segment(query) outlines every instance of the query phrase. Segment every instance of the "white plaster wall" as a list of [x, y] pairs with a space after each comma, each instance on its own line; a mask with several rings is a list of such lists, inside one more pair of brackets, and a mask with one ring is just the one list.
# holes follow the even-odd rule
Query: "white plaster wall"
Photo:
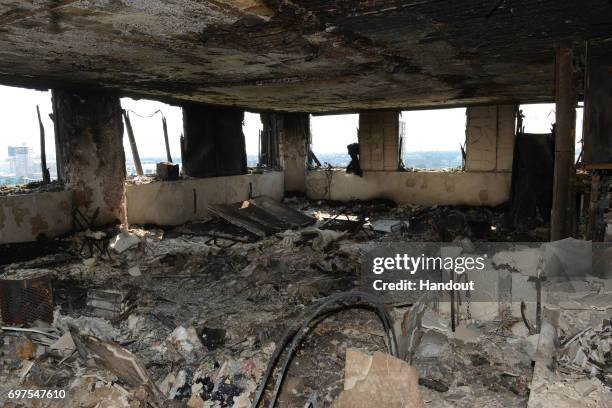
[[393, 171], [397, 170], [399, 165], [399, 111], [370, 111], [360, 113], [359, 120], [358, 138], [360, 150], [360, 165], [363, 170], [381, 171], [379, 170]]
[[413, 172], [388, 171], [364, 172], [363, 178], [347, 173], [343, 170], [337, 170], [315, 170], [307, 172], [307, 196], [312, 199], [329, 199], [341, 201], [360, 200], [367, 200], [377, 198], [383, 198], [390, 199], [398, 203], [412, 203], [426, 206], [441, 205], [458, 205], [493, 206], [501, 204], [509, 200], [511, 183], [511, 172], [437, 172], [433, 171]]
[[70, 191], [61, 191], [4, 196], [0, 196], [0, 244], [27, 242], [35, 241], [39, 235], [43, 234], [48, 237], [55, 237], [69, 232], [72, 227], [72, 200]]
[[512, 171], [515, 137], [515, 105], [490, 105], [488, 106], [473, 106], [467, 108], [466, 139], [467, 148], [466, 171]]
[[497, 163], [497, 126], [498, 118], [497, 105], [481, 106], [470, 107], [467, 109], [466, 140], [467, 145], [466, 170], [471, 171], [495, 171]]
[[177, 225], [190, 221], [205, 218], [209, 215], [207, 206], [213, 204], [234, 203], [248, 199], [251, 183], [253, 196], [266, 195], [278, 200], [282, 199], [284, 192], [284, 173], [279, 171], [268, 171], [261, 174], [252, 174], [221, 177], [203, 178], [134, 185], [126, 185], [128, 223], [133, 224]]

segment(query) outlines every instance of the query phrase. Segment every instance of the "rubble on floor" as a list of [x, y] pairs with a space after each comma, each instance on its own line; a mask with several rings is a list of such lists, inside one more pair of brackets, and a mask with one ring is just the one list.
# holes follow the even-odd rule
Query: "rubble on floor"
[[49, 183], [44, 183], [41, 181], [36, 181], [25, 184], [13, 185], [0, 185], [0, 196], [38, 193], [63, 191], [64, 187], [63, 183], [57, 181], [53, 181]]
[[[295, 214], [286, 211], [284, 221], [290, 227], [261, 237], [237, 224], [214, 218], [170, 228], [133, 229], [107, 234], [112, 244], [111, 257], [97, 253], [85, 259], [79, 256], [80, 234], [62, 239], [65, 245], [39, 259], [23, 260], [0, 266], [0, 279], [15, 278], [32, 269], [52, 275], [55, 310], [51, 322], [33, 321], [28, 328], [3, 325], [0, 335], [2, 352], [0, 372], [0, 406], [25, 406], [7, 399], [9, 389], [66, 389], [67, 400], [47, 401], [49, 407], [130, 407], [141, 406], [250, 407], [276, 350], [283, 350], [283, 334], [325, 301], [360, 288], [360, 262], [366, 250], [382, 242], [398, 240], [461, 241], [506, 241], [518, 239], [500, 209], [396, 206], [383, 202], [341, 204], [290, 199], [285, 204], [313, 219], [314, 225], [289, 221]], [[438, 306], [426, 305], [415, 319], [413, 304], [387, 304], [384, 311], [392, 317], [399, 355], [410, 347], [405, 359], [394, 358], [388, 331], [372, 308], [345, 308], [316, 321], [299, 339], [278, 392], [277, 407], [316, 406], [357, 406], [367, 394], [374, 392], [379, 405], [394, 406], [400, 398], [409, 398], [414, 407], [498, 406], [523, 407], [534, 397], [532, 340], [520, 320], [482, 321], [464, 318], [453, 333], [448, 314]], [[569, 319], [562, 308], [555, 323], [562, 348], [554, 350], [554, 375], [564, 375], [563, 386], [596, 401], [610, 400], [610, 325], [595, 327], [570, 339], [570, 331], [583, 322]], [[267, 406], [275, 385], [272, 380], [262, 394], [262, 406]], [[557, 381], [549, 381], [546, 389], [556, 392]], [[380, 365], [398, 373], [389, 378]], [[278, 220], [284, 215], [268, 212]], [[415, 324], [403, 324], [412, 316]]]

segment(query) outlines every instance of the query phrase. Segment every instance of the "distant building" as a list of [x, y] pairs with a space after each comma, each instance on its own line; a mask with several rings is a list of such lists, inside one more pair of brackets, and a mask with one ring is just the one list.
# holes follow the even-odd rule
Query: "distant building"
[[33, 172], [33, 148], [26, 146], [8, 146], [8, 157], [10, 172], [18, 177], [29, 177]]

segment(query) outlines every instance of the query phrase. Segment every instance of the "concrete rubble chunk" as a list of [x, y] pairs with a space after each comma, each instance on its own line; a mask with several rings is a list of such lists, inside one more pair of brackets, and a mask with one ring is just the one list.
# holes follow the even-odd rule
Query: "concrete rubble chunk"
[[424, 404], [420, 392], [418, 382], [418, 376], [415, 369], [405, 362], [385, 353], [377, 352], [370, 356], [357, 349], [348, 348], [346, 354], [344, 389], [332, 405], [335, 408], [368, 408], [375, 407], [398, 408], [424, 408]]
[[70, 332], [66, 332], [54, 343], [48, 347], [51, 349], [62, 351], [71, 351], [75, 350], [76, 347], [71, 335]]
[[135, 266], [128, 269], [128, 274], [134, 277], [137, 277], [142, 275], [142, 274], [139, 267], [137, 266]]

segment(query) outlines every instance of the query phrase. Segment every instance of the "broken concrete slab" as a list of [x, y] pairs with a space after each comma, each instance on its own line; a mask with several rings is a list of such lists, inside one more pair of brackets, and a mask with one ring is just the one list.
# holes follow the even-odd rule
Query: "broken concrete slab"
[[347, 348], [346, 357], [344, 389], [332, 404], [333, 408], [369, 408], [376, 406], [394, 408], [425, 408], [420, 392], [418, 382], [418, 376], [415, 369], [405, 362], [385, 353], [377, 352], [370, 356], [357, 349]]

